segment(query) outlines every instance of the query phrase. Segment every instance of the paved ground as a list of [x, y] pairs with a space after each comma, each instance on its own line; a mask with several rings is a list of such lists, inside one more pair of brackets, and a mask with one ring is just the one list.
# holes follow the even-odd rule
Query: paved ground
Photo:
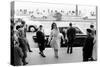
[[60, 63], [64, 63], [77, 62], [82, 62], [82, 47], [74, 47], [73, 49], [73, 53], [71, 54], [67, 54], [67, 50], [66, 52], [67, 48], [60, 48], [59, 51], [59, 58], [58, 59], [54, 57], [54, 52], [52, 48], [46, 48], [44, 52], [44, 54], [47, 56], [44, 58], [39, 55], [39, 51], [38, 48], [31, 48], [33, 52], [31, 53], [28, 52], [27, 62], [29, 62], [28, 66], [29, 65], [33, 65], [42, 64], [49, 64]]
[[34, 42], [33, 38], [32, 37], [37, 33], [27, 32], [26, 34], [28, 42], [31, 48], [37, 48], [38, 46], [38, 44]]
[[60, 48], [59, 51], [59, 58], [58, 59], [54, 57], [54, 52], [52, 48], [46, 48], [44, 52], [44, 54], [47, 56], [44, 58], [39, 55], [39, 49], [37, 47], [37, 43], [34, 42], [32, 38], [32, 36], [35, 34], [33, 33], [27, 33], [27, 38], [30, 46], [33, 52], [31, 53], [28, 52], [28, 56], [26, 60], [28, 60], [26, 61], [30, 63], [27, 65], [31, 65], [44, 64], [50, 64], [59, 63], [63, 63], [76, 62], [81, 62], [82, 60], [82, 47], [74, 47], [73, 50], [73, 54], [69, 55], [71, 54], [67, 54], [67, 48]]

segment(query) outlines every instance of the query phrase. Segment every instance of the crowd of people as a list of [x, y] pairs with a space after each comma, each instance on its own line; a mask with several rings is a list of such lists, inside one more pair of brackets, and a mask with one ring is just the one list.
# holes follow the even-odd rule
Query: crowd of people
[[[20, 65], [25, 65], [29, 63], [27, 61], [26, 63], [27, 51], [32, 52], [32, 49], [31, 51], [30, 46], [26, 37], [26, 28], [25, 21], [22, 20], [18, 21], [17, 22], [17, 23], [21, 23], [21, 24], [15, 27], [16, 23], [13, 22], [15, 21], [11, 19], [11, 64], [15, 66]], [[16, 28], [16, 29], [15, 30], [15, 28]]]
[[[13, 52], [12, 55], [14, 60], [12, 62], [13, 65], [17, 66], [21, 65], [25, 65], [29, 63], [27, 62], [26, 61], [27, 54], [28, 50], [29, 52], [33, 52], [32, 51], [30, 48], [28, 41], [26, 37], [26, 27], [27, 27], [25, 23], [25, 21], [21, 20], [17, 22], [21, 23], [21, 24], [16, 26], [15, 28], [17, 29], [15, 31], [14, 28], [15, 24], [13, 19], [12, 21], [11, 19], [11, 49], [13, 49], [12, 52]], [[73, 52], [73, 46], [72, 48], [73, 44], [74, 40], [75, 40], [76, 32], [75, 28], [74, 28], [72, 23], [69, 24], [69, 28], [68, 29], [65, 38], [61, 32], [60, 34], [59, 28], [58, 28], [56, 23], [54, 21], [51, 26], [51, 32], [49, 36], [47, 45], [49, 45], [53, 48], [55, 57], [56, 58], [58, 59], [59, 57], [59, 49], [61, 45], [61, 39], [63, 40], [63, 44], [67, 44], [66, 43], [67, 40], [68, 47], [67, 52], [68, 54], [72, 54]], [[87, 33], [87, 35], [85, 43], [83, 46], [83, 61], [96, 60], [97, 60], [96, 53], [97, 52], [96, 49], [97, 49], [96, 46], [96, 32], [93, 25], [92, 26], [91, 24], [89, 29], [86, 29]], [[45, 50], [45, 34], [43, 28], [43, 27], [44, 26], [40, 25], [36, 33], [37, 40], [40, 53], [39, 51], [39, 53], [41, 56], [45, 58], [46, 57], [43, 51]]]

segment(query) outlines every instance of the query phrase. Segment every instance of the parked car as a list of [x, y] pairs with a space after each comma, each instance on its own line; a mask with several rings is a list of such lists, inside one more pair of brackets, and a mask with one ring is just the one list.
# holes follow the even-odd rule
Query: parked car
[[[86, 34], [84, 34], [84, 32], [78, 27], [74, 27], [76, 30], [76, 35], [74, 43], [74, 45], [72, 46], [76, 47], [83, 46], [84, 43], [86, 38]], [[68, 27], [58, 27], [61, 34], [62, 33], [64, 35], [63, 33], [65, 29], [65, 32], [67, 31]], [[49, 34], [48, 36], [47, 34], [45, 38], [46, 39], [45, 43], [46, 41], [45, 45], [46, 43], [46, 47], [50, 47], [50, 45], [47, 45], [48, 41]], [[68, 43], [67, 45], [67, 41], [64, 45], [61, 39], [61, 47], [67, 47]], [[37, 40], [36, 36], [33, 36], [33, 39], [36, 43], [37, 41]], [[66, 34], [67, 33], [65, 33], [65, 34]]]
[[[74, 27], [76, 31], [76, 34], [74, 44], [73, 46], [75, 47], [79, 46], [83, 46], [86, 38], [86, 33], [85, 35], [83, 31], [82, 33], [82, 30], [78, 27]], [[66, 32], [68, 30], [68, 27], [59, 27], [59, 29], [60, 33], [61, 33], [65, 36], [66, 33], [65, 34], [63, 33], [65, 29]], [[62, 43], [61, 41], [61, 46], [64, 47], [68, 46], [67, 45], [67, 42], [66, 44], [62, 44]]]
[[37, 27], [34, 25], [29, 25], [27, 29], [29, 29], [26, 31], [31, 32], [36, 32], [37, 31]]

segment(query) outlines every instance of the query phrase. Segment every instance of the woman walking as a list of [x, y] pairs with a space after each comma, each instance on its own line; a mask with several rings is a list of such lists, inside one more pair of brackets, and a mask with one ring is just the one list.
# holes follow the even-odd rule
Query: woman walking
[[61, 41], [61, 37], [64, 41], [64, 39], [60, 32], [59, 33], [59, 29], [57, 27], [56, 23], [52, 23], [51, 29], [51, 33], [49, 38], [50, 46], [54, 49], [55, 57], [58, 58], [58, 51], [60, 47]]
[[93, 42], [94, 46], [93, 44], [93, 50], [92, 57], [95, 62], [97, 59], [97, 47], [96, 38], [97, 40], [96, 34], [96, 30], [95, 33]]

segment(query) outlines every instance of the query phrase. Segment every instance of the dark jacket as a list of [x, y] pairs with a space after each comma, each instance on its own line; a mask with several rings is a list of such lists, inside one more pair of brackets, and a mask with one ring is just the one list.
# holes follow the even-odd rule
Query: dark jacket
[[22, 65], [22, 61], [23, 53], [21, 48], [16, 46], [15, 48], [14, 46], [14, 66], [18, 66]]
[[18, 38], [19, 43], [19, 47], [23, 48], [22, 49], [22, 51], [27, 51], [28, 50], [27, 43], [25, 39], [21, 37]]
[[45, 39], [44, 33], [40, 31], [37, 31], [36, 35], [37, 37], [37, 42], [40, 43], [44, 43]]
[[67, 36], [69, 40], [70, 40], [75, 38], [76, 32], [75, 28], [71, 27], [67, 30]]
[[93, 44], [93, 37], [89, 36], [87, 36], [85, 43], [83, 47], [83, 53], [86, 57], [90, 58], [92, 56]]

